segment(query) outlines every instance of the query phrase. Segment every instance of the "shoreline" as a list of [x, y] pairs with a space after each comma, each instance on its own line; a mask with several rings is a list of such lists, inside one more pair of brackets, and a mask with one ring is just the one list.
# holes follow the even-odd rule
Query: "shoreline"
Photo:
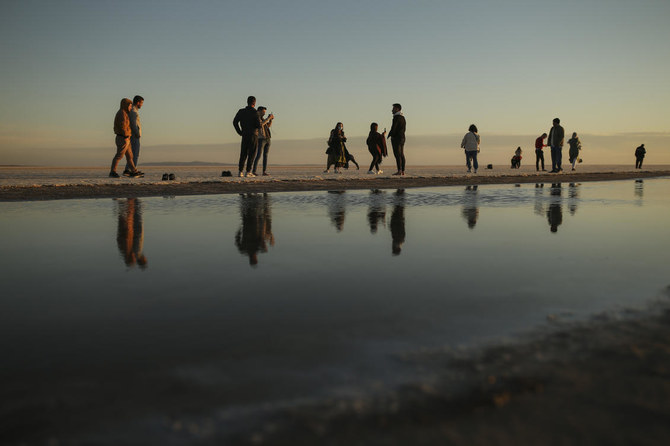
[[335, 190], [378, 189], [392, 189], [449, 186], [574, 182], [605, 181], [652, 178], [670, 176], [670, 169], [663, 165], [660, 169], [633, 171], [612, 171], [566, 172], [557, 174], [541, 173], [507, 174], [467, 174], [437, 175], [433, 174], [415, 175], [409, 174], [405, 177], [383, 176], [371, 176], [347, 173], [341, 176], [333, 174], [304, 176], [284, 175], [250, 178], [227, 177], [208, 180], [165, 182], [160, 180], [160, 174], [151, 174], [157, 176], [158, 180], [149, 181], [142, 178], [134, 180], [125, 178], [112, 182], [107, 179], [103, 182], [84, 179], [77, 182], [73, 179], [66, 178], [58, 184], [0, 185], [0, 202], [98, 198], [120, 198], [252, 193], [293, 192]]

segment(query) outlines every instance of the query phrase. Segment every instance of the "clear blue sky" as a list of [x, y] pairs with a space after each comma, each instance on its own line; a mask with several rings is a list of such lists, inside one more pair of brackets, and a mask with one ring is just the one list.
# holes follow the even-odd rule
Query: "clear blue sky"
[[372, 120], [390, 127], [390, 105], [400, 101], [408, 121], [408, 136], [464, 133], [470, 123], [476, 123], [482, 134], [533, 134], [549, 129], [552, 117], [559, 116], [568, 128], [594, 134], [668, 132], [670, 93], [670, 0], [496, 1], [280, 1], [233, 2], [217, 1], [61, 1], [5, 0], [0, 3], [0, 86], [4, 100], [0, 108], [0, 165], [8, 153], [59, 148], [112, 146], [112, 121], [121, 98], [141, 94], [146, 100], [142, 113], [145, 145], [228, 143], [238, 140], [230, 121], [250, 93], [276, 114], [275, 139], [325, 138], [336, 121], [343, 121], [349, 135], [365, 135]]

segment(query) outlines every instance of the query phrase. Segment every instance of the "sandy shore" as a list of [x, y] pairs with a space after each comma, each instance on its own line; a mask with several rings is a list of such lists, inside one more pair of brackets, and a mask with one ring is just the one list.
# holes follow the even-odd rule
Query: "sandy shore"
[[[563, 182], [603, 181], [670, 176], [670, 165], [652, 165], [640, 170], [621, 165], [583, 166], [577, 170], [554, 174], [536, 171], [533, 166], [524, 166], [520, 169], [501, 168], [487, 169], [481, 168], [477, 174], [466, 174], [462, 166], [414, 166], [405, 177], [392, 176], [390, 171], [381, 175], [368, 175], [364, 169], [346, 171], [342, 174], [324, 173], [320, 166], [276, 166], [271, 171], [271, 176], [250, 178], [221, 177], [221, 171], [226, 170], [236, 173], [236, 168], [232, 166], [212, 167], [148, 167], [143, 169], [146, 173], [145, 177], [136, 179], [124, 178], [114, 179], [107, 176], [106, 170], [99, 168], [74, 168], [0, 167], [0, 201], [42, 200], [84, 198], [166, 196], [238, 193], [251, 192], [282, 192], [319, 190], [380, 189], [485, 184], [547, 183]], [[162, 181], [162, 173], [175, 173], [175, 181]]]

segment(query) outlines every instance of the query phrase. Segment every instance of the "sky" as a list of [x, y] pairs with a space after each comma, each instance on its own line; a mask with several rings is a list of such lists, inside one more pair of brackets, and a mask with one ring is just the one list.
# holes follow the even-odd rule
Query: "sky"
[[[234, 161], [239, 139], [231, 124], [236, 112], [252, 94], [276, 116], [273, 129], [274, 163], [322, 163], [329, 130], [340, 120], [349, 138], [367, 135], [372, 120], [390, 129], [392, 103], [401, 102], [407, 122], [406, 155], [430, 162], [433, 151], [450, 155], [435, 158], [436, 164], [462, 162], [457, 141], [474, 122], [482, 138], [482, 149], [506, 160], [518, 144], [531, 153], [534, 137], [549, 130], [553, 118], [559, 116], [566, 132], [579, 132], [584, 150], [592, 149], [600, 162], [629, 162], [637, 142], [647, 142], [648, 163], [670, 163], [670, 112], [670, 0], [462, 1], [266, 1], [244, 2], [214, 1], [63, 1], [3, 0], [0, 4], [0, 89], [4, 99], [0, 108], [0, 164], [52, 164], [57, 165], [108, 164], [114, 154], [112, 123], [122, 97], [144, 96], [142, 147], [153, 147], [143, 161], [171, 161], [177, 152], [182, 161], [207, 157], [206, 161]], [[192, 157], [173, 148], [190, 146]], [[353, 149], [363, 157], [364, 145]], [[297, 149], [312, 144], [313, 151]], [[198, 152], [198, 144], [211, 149]], [[220, 155], [210, 147], [220, 145]]]

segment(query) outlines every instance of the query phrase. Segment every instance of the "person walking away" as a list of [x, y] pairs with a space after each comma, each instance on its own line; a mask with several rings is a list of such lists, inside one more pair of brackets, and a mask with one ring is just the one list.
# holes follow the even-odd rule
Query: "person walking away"
[[646, 153], [646, 150], [643, 143], [640, 146], [636, 148], [635, 152], [636, 162], [635, 168], [640, 169], [642, 168], [642, 164]]
[[370, 127], [370, 132], [366, 141], [369, 151], [372, 156], [372, 161], [369, 169], [368, 174], [382, 174], [383, 172], [378, 165], [382, 162], [382, 156], [387, 156], [385, 140], [385, 130], [381, 135], [378, 131], [378, 124], [373, 122]]
[[477, 173], [478, 165], [477, 156], [479, 151], [480, 137], [478, 134], [478, 130], [475, 124], [471, 124], [461, 143], [461, 148], [464, 149], [466, 158], [467, 172], [470, 173], [473, 166], [474, 168], [474, 173]]
[[345, 143], [347, 139], [344, 133], [342, 123], [338, 122], [335, 128], [331, 130], [328, 142], [328, 149], [326, 153], [328, 154], [327, 167], [324, 173], [328, 173], [331, 165], [334, 165], [334, 173], [341, 173], [341, 168], [345, 166], [347, 162], [346, 155], [346, 150]]
[[540, 161], [541, 163], [542, 171], [546, 171], [545, 169], [545, 165], [543, 147], [548, 147], [544, 142], [544, 138], [546, 138], [548, 134], [544, 133], [536, 139], [535, 143], [536, 165], [536, 170], [539, 171], [540, 169]]
[[243, 172], [246, 160], [246, 176], [251, 177], [255, 176], [252, 172], [252, 166], [257, 148], [258, 140], [258, 132], [261, 126], [260, 118], [255, 108], [256, 100], [254, 96], [247, 97], [247, 107], [240, 109], [235, 116], [233, 121], [233, 125], [236, 131], [241, 137], [241, 145], [240, 156], [238, 165], [239, 173], [239, 177], [245, 176]]
[[128, 114], [132, 106], [131, 100], [127, 98], [123, 98], [120, 103], [120, 108], [115, 115], [113, 128], [116, 136], [115, 141], [117, 150], [112, 162], [109, 177], [115, 178], [119, 178], [119, 174], [115, 171], [120, 160], [125, 156], [128, 164], [131, 169], [129, 176], [134, 178], [144, 175], [136, 169], [132, 156], [132, 151], [130, 141], [131, 133], [130, 122]]
[[271, 131], [270, 129], [275, 115], [271, 114], [266, 118], [264, 118], [265, 112], [268, 108], [262, 106], [258, 108], [258, 113], [261, 125], [258, 132], [258, 145], [253, 164], [253, 174], [257, 175], [257, 166], [262, 153], [263, 159], [263, 176], [267, 176], [267, 161], [271, 143]]
[[553, 121], [553, 125], [549, 133], [548, 141], [551, 148], [552, 168], [552, 173], [557, 173], [562, 171], [561, 165], [562, 163], [562, 149], [564, 142], [564, 130], [562, 126], [560, 126], [560, 119], [556, 117]]
[[569, 148], [569, 161], [572, 166], [572, 171], [576, 170], [575, 169], [575, 165], [579, 157], [579, 153], [581, 150], [581, 143], [576, 132], [573, 132], [572, 136], [570, 140], [568, 140]]
[[405, 175], [405, 163], [404, 146], [405, 142], [406, 120], [402, 113], [402, 106], [398, 103], [392, 104], [392, 111], [393, 117], [392, 126], [387, 138], [391, 139], [394, 156], [396, 160], [397, 172], [392, 175]]
[[[133, 105], [129, 113], [129, 116], [131, 132], [130, 142], [133, 156], [133, 163], [137, 169], [140, 150], [141, 127], [141, 123], [139, 115], [139, 111], [142, 107], [145, 99], [137, 94], [133, 99]], [[123, 175], [129, 176], [131, 171], [127, 163], [123, 173]]]

